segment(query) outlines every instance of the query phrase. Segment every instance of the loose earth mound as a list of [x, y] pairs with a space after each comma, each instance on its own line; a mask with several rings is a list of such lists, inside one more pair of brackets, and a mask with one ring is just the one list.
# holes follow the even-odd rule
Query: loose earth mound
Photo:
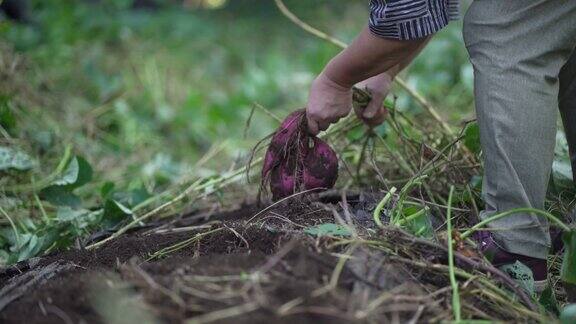
[[[314, 201], [302, 202], [290, 201], [263, 209], [250, 204], [228, 212], [189, 215], [158, 224], [153, 228], [142, 228], [93, 250], [76, 249], [27, 261], [0, 271], [0, 323], [108, 323], [112, 322], [221, 323], [233, 321], [237, 323], [302, 323], [399, 322], [433, 322], [450, 319], [451, 290], [446, 269], [446, 252], [441, 245], [416, 238], [398, 230], [374, 228], [370, 212], [377, 200], [364, 195], [344, 196], [337, 194]], [[487, 286], [483, 279], [485, 274], [470, 268], [471, 277], [461, 291], [464, 316], [468, 318], [533, 321], [541, 317], [522, 304], [503, 284], [501, 288]], [[485, 297], [490, 294], [498, 296], [492, 299]], [[346, 222], [349, 227], [338, 225]]]

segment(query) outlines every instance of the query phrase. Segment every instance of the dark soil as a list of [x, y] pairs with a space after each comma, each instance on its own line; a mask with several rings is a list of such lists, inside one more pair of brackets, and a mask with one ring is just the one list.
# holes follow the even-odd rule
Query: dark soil
[[[446, 264], [445, 247], [430, 241], [419, 240], [397, 229], [375, 230], [370, 212], [380, 198], [372, 195], [349, 195], [345, 198], [337, 194], [317, 197], [312, 201], [290, 201], [264, 209], [256, 205], [246, 205], [232, 211], [196, 213], [175, 218], [132, 231], [94, 250], [74, 249], [30, 260], [0, 270], [0, 323], [324, 323], [439, 322], [452, 319], [450, 287], [446, 271], [427, 266]], [[510, 312], [508, 302], [487, 302], [478, 292], [485, 288], [472, 280], [460, 294], [468, 318], [478, 318], [519, 322], [534, 321], [529, 313]], [[341, 222], [343, 217], [352, 222], [358, 237], [367, 240], [379, 239], [376, 245], [342, 243], [342, 238], [306, 234], [304, 229], [320, 224]], [[89, 240], [104, 239], [99, 233]]]
[[[72, 267], [57, 274], [48, 280], [42, 280], [4, 308], [0, 314], [1, 323], [100, 323], [123, 314], [111, 306], [103, 307], [99, 300], [113, 296], [119, 299], [116, 304], [122, 303], [121, 299], [135, 299], [135, 308], [147, 314], [149, 320], [174, 323], [219, 310], [231, 309], [233, 314], [207, 321], [226, 322], [232, 318], [238, 323], [268, 323], [272, 320], [281, 323], [330, 323], [347, 322], [351, 315], [344, 312], [353, 281], [350, 274], [345, 273], [341, 276], [338, 287], [329, 293], [317, 294], [317, 290], [327, 285], [338, 258], [319, 251], [318, 244], [325, 243], [301, 233], [301, 227], [334, 221], [332, 214], [325, 206], [300, 203], [277, 206], [255, 217], [250, 223], [245, 222], [255, 214], [256, 206], [248, 206], [229, 212], [218, 213], [207, 217], [196, 214], [118, 238], [98, 249], [90, 250], [81, 249], [65, 251], [3, 269], [0, 273], [0, 282], [5, 286], [29, 272], [37, 271], [57, 261]], [[219, 228], [219, 230], [175, 252], [147, 261], [153, 253], [207, 231]], [[218, 220], [210, 227], [182, 232], [177, 231], [183, 225], [197, 225]], [[287, 307], [285, 314], [278, 314], [278, 308], [292, 301], [295, 307]], [[235, 306], [247, 306], [235, 315]], [[258, 278], [249, 276], [259, 272]], [[203, 276], [212, 278], [207, 282]]]

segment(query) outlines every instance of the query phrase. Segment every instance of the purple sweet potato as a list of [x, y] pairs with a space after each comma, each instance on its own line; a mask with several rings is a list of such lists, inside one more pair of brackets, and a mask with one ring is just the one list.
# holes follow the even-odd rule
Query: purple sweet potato
[[314, 147], [309, 150], [304, 162], [303, 181], [305, 189], [324, 188], [328, 189], [333, 187], [337, 179], [338, 171], [338, 161], [336, 153], [333, 150], [327, 143], [318, 138], [313, 138]]
[[327, 143], [316, 137], [309, 134], [306, 126], [305, 111], [301, 109], [290, 114], [282, 123], [278, 130], [274, 133], [267, 150], [262, 171], [262, 187], [268, 185], [273, 196], [273, 200], [278, 200], [303, 190], [332, 188], [337, 178], [338, 170], [338, 160], [336, 154]]

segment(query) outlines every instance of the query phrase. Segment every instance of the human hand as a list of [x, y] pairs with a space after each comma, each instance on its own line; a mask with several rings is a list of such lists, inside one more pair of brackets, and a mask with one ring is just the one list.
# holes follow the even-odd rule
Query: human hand
[[309, 132], [313, 135], [317, 135], [321, 131], [326, 130], [331, 124], [348, 115], [352, 106], [352, 93], [351, 89], [342, 86], [336, 83], [322, 73], [314, 80], [311, 87], [306, 110], [307, 123]]
[[363, 90], [367, 89], [371, 93], [372, 99], [364, 109], [355, 106], [354, 110], [358, 118], [362, 120], [366, 124], [372, 127], [380, 125], [386, 118], [388, 113], [385, 107], [383, 107], [383, 103], [390, 90], [392, 82], [392, 77], [387, 73], [381, 73], [381, 74], [374, 76], [357, 84], [356, 87]]

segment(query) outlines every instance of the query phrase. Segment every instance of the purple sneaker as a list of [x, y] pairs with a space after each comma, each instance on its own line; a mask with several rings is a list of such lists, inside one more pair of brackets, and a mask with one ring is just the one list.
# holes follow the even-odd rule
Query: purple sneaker
[[474, 235], [474, 239], [477, 243], [480, 250], [485, 257], [496, 267], [500, 267], [506, 265], [513, 264], [518, 260], [532, 270], [534, 280], [537, 285], [546, 284], [548, 272], [547, 265], [547, 260], [511, 253], [504, 250], [498, 246], [490, 232], [486, 231], [477, 231]]

